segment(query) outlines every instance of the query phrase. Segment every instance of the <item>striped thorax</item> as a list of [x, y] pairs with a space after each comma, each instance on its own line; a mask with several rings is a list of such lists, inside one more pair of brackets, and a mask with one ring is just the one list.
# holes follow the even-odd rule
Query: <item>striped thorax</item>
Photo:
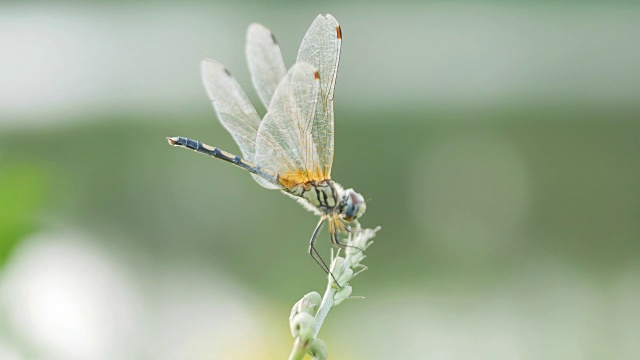
[[333, 212], [338, 205], [342, 190], [339, 185], [330, 180], [323, 180], [321, 181], [313, 181], [298, 185], [282, 191], [286, 194], [292, 195], [297, 200], [306, 208], [318, 215], [325, 215]]
[[341, 219], [347, 222], [352, 222], [362, 215], [366, 209], [366, 204], [363, 197], [352, 189], [345, 190], [337, 183], [330, 180], [322, 180], [321, 182], [313, 181], [298, 185], [289, 189], [282, 190], [284, 193], [293, 197], [306, 208], [311, 211], [320, 216], [335, 214], [339, 215]]

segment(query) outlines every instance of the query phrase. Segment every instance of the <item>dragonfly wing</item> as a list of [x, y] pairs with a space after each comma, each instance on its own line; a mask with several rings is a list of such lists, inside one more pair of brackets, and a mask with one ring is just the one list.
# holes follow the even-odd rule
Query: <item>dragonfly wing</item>
[[262, 166], [276, 173], [281, 184], [287, 187], [313, 180], [323, 180], [319, 165], [319, 160], [314, 141], [312, 131], [320, 87], [318, 70], [308, 63], [300, 62], [293, 65], [282, 80], [276, 90], [268, 110], [259, 128], [256, 143], [256, 162]]
[[[255, 161], [257, 135], [261, 120], [255, 109], [237, 82], [223, 65], [211, 59], [204, 59], [201, 65], [202, 77], [205, 88], [220, 121], [232, 136], [238, 145], [245, 159], [251, 162]], [[270, 189], [278, 189], [282, 188], [262, 178], [258, 175], [252, 174], [253, 178], [261, 185]]]
[[280, 48], [276, 39], [273, 35], [270, 30], [260, 24], [254, 23], [249, 26], [246, 37], [246, 43], [245, 52], [253, 84], [264, 106], [268, 109], [274, 93], [279, 83], [286, 73], [286, 68]]
[[250, 161], [254, 161], [255, 155], [255, 142], [258, 130], [261, 120], [255, 109], [236, 80], [231, 75], [227, 69], [221, 64], [214, 60], [206, 59], [201, 62], [201, 68], [203, 84], [217, 114], [219, 120], [232, 136], [238, 145], [244, 158]]
[[320, 78], [320, 90], [318, 94], [318, 102], [313, 127], [313, 138], [319, 158], [319, 165], [325, 178], [330, 178], [331, 171], [334, 155], [334, 121], [333, 98], [341, 47], [341, 29], [336, 19], [328, 14], [317, 16], [302, 40], [296, 61], [309, 63], [317, 68]]

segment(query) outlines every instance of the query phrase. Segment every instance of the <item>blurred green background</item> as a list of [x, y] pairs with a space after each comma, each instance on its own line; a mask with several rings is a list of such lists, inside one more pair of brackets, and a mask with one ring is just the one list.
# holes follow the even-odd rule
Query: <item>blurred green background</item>
[[[371, 269], [353, 281], [354, 293], [367, 299], [347, 302], [331, 312], [320, 334], [335, 359], [640, 359], [640, 47], [640, 8], [634, 2], [419, 2], [397, 3], [348, 1], [263, 3], [248, 1], [233, 2], [78, 1], [56, 2], [2, 2], [0, 12], [0, 359], [283, 359], [293, 345], [287, 319], [291, 306], [308, 291], [323, 291], [327, 279], [305, 251], [317, 218], [283, 195], [261, 188], [245, 173], [225, 163], [167, 146], [165, 136], [188, 136], [236, 153], [238, 149], [215, 117], [200, 83], [198, 61], [209, 56], [227, 65], [257, 105], [244, 60], [244, 33], [250, 22], [260, 22], [275, 32], [290, 67], [304, 33], [318, 13], [333, 13], [343, 28], [343, 48], [336, 90], [336, 152], [333, 179], [362, 193], [369, 204], [361, 225], [383, 227], [365, 262]], [[328, 237], [323, 232], [319, 249], [328, 258]]]

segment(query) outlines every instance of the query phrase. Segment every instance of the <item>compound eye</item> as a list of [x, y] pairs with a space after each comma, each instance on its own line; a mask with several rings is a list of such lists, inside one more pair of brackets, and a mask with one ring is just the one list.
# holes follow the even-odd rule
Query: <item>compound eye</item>
[[366, 206], [364, 202], [364, 198], [359, 194], [354, 191], [350, 191], [348, 194], [346, 208], [344, 212], [344, 219], [349, 222], [356, 220], [360, 216], [364, 213]]

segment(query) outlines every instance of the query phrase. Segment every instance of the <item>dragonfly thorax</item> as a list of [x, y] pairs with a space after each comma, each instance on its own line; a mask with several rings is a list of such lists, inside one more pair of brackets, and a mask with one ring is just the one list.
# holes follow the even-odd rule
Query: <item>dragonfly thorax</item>
[[304, 184], [300, 184], [285, 191], [285, 193], [293, 196], [304, 206], [309, 210], [321, 216], [333, 213], [337, 213], [344, 221], [349, 222], [353, 221], [360, 217], [366, 210], [366, 206], [363, 196], [351, 189], [345, 190], [338, 184], [330, 180], [323, 180], [321, 181], [311, 181]]
[[292, 195], [304, 206], [311, 211], [319, 215], [328, 214], [334, 212], [340, 203], [342, 188], [337, 184], [330, 180], [323, 180], [321, 181], [310, 181], [306, 183], [297, 185], [291, 188], [287, 189], [285, 193]]

